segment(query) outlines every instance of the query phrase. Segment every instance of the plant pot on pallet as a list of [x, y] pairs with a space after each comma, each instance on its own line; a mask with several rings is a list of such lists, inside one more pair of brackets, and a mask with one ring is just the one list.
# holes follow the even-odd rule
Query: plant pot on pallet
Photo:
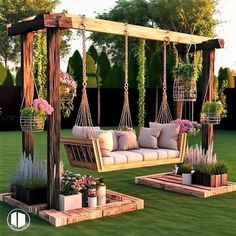
[[33, 189], [29, 189], [23, 188], [24, 187], [18, 185], [14, 185], [11, 189], [12, 189], [12, 197], [17, 200], [22, 202], [28, 205], [33, 205], [41, 203], [45, 203], [47, 200], [47, 188], [45, 187]]
[[82, 194], [80, 193], [72, 195], [70, 195], [66, 196], [61, 194], [59, 196], [59, 205], [60, 211], [66, 211], [76, 209], [82, 208]]
[[223, 174], [221, 174], [221, 181], [220, 185], [223, 186], [227, 186], [227, 173]]
[[202, 174], [195, 171], [192, 175], [192, 184], [201, 185], [202, 185]]
[[93, 207], [97, 207], [97, 197], [96, 196], [92, 197], [89, 197], [88, 195], [88, 207], [95, 208]]
[[99, 186], [97, 190], [97, 201], [98, 205], [102, 205], [106, 204], [106, 185], [102, 185], [104, 186]]
[[217, 187], [221, 186], [221, 175], [216, 175], [202, 174], [202, 185], [212, 187]]
[[190, 173], [182, 173], [182, 184], [189, 185], [193, 184], [192, 183], [192, 174]]

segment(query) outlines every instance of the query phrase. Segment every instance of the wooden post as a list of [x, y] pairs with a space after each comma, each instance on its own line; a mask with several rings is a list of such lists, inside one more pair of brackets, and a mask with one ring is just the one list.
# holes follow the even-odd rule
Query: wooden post
[[59, 80], [60, 58], [60, 30], [57, 28], [47, 28], [47, 54], [48, 66], [47, 70], [48, 80], [48, 101], [54, 109], [54, 112], [48, 118], [47, 146], [47, 159], [48, 189], [48, 201], [47, 201], [49, 209], [53, 208], [54, 209], [59, 210], [59, 202], [60, 180], [60, 175], [59, 171], [60, 167], [60, 127], [61, 123], [60, 112], [59, 86], [60, 81]]
[[[204, 49], [203, 52], [203, 63], [202, 61], [203, 67], [203, 71], [204, 85], [202, 97], [202, 101], [204, 102], [204, 97], [206, 101], [211, 101], [213, 97], [213, 91], [214, 71], [215, 51], [215, 49]], [[213, 125], [202, 125], [202, 147], [206, 152], [208, 149], [209, 145], [211, 145], [213, 141]]]
[[[22, 85], [22, 100], [24, 97], [24, 106], [30, 106], [32, 102], [34, 94], [34, 90], [33, 75], [30, 70], [33, 70], [33, 34], [31, 31], [30, 33], [26, 33], [21, 35], [21, 56], [22, 78], [23, 78]], [[22, 152], [26, 154], [27, 158], [30, 154], [33, 159], [34, 147], [34, 136], [32, 132], [22, 132]]]

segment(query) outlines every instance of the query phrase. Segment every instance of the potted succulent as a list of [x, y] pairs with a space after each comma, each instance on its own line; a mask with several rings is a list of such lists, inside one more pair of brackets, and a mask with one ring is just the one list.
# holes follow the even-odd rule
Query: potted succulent
[[103, 178], [101, 178], [101, 177], [97, 179], [97, 197], [98, 205], [102, 205], [106, 204], [106, 184]]
[[76, 95], [77, 84], [73, 78], [73, 77], [66, 73], [62, 71], [60, 71], [60, 93], [61, 107], [62, 113], [64, 117], [69, 117], [71, 112], [73, 109], [74, 108], [73, 103], [74, 98]]
[[198, 70], [194, 63], [189, 62], [188, 58], [185, 62], [180, 62], [174, 67], [172, 71], [174, 79], [174, 83], [173, 90], [174, 101], [195, 101], [196, 99], [197, 91], [196, 82], [198, 78], [199, 75]]
[[48, 102], [42, 98], [40, 98], [33, 100], [32, 106], [25, 107], [21, 110], [21, 114], [20, 121], [22, 131], [30, 132], [43, 131], [44, 127], [44, 125], [47, 115], [51, 115], [54, 110], [50, 104], [48, 104]]
[[221, 117], [223, 117], [225, 116], [227, 112], [223, 104], [219, 101], [208, 101], [203, 104], [202, 109], [200, 116], [201, 123], [206, 124], [219, 124], [221, 119]]
[[35, 156], [33, 161], [30, 155], [28, 158], [24, 155], [21, 159], [19, 163], [18, 167], [15, 172], [10, 178], [10, 186], [12, 194], [12, 197], [28, 205], [31, 205], [41, 203], [45, 203], [47, 199], [47, 168], [46, 163], [37, 159]]
[[180, 170], [182, 174], [182, 184], [189, 185], [193, 184], [192, 183], [192, 173], [193, 169], [191, 163], [185, 162], [183, 162], [180, 166]]
[[80, 191], [85, 187], [80, 174], [74, 174], [68, 170], [67, 170], [62, 174], [61, 181], [61, 189], [59, 197], [59, 205], [60, 211], [65, 211], [70, 210], [77, 209], [82, 207], [82, 195]]

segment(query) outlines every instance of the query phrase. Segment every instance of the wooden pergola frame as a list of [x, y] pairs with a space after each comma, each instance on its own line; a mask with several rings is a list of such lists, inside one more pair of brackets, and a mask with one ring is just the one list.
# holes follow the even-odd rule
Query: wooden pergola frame
[[[48, 118], [47, 143], [47, 162], [48, 184], [48, 208], [59, 209], [59, 195], [60, 183], [59, 181], [60, 175], [59, 171], [60, 167], [60, 128], [61, 124], [60, 111], [59, 86], [60, 54], [60, 30], [67, 29], [82, 29], [85, 27], [87, 31], [97, 32], [118, 35], [124, 35], [124, 30], [127, 30], [130, 37], [152, 40], [164, 41], [168, 39], [169, 42], [178, 43], [177, 48], [180, 53], [186, 53], [186, 44], [196, 44], [190, 50], [194, 49], [203, 51], [203, 73], [205, 80], [205, 84], [203, 92], [207, 94], [207, 99], [211, 101], [213, 94], [214, 63], [215, 57], [215, 49], [224, 47], [224, 39], [214, 39], [207, 37], [192, 35], [171, 31], [116, 22], [73, 15], [58, 13], [46, 13], [25, 19], [14, 24], [8, 25], [8, 36], [21, 35], [21, 60], [23, 81], [22, 94], [25, 94], [25, 105], [30, 105], [31, 100], [34, 90], [32, 75], [30, 71], [33, 63], [33, 32], [46, 29], [47, 35], [47, 56], [48, 62], [47, 73], [48, 79], [47, 83], [48, 91], [47, 90], [48, 101], [54, 108], [54, 112]], [[33, 133], [22, 132], [22, 143], [23, 151], [27, 154], [33, 154], [34, 144], [34, 138]], [[203, 147], [207, 149], [209, 144], [213, 141], [213, 129], [212, 125], [203, 125], [202, 140]]]

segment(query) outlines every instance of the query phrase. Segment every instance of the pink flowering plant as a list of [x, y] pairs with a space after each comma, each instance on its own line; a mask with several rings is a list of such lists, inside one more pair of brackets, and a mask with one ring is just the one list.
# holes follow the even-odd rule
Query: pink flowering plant
[[74, 108], [73, 104], [73, 100], [76, 95], [77, 84], [74, 80], [72, 76], [62, 71], [60, 71], [60, 89], [61, 107], [62, 113], [64, 117], [69, 117], [71, 112]]
[[191, 135], [195, 135], [198, 134], [201, 128], [201, 124], [200, 124], [195, 121], [185, 120], [177, 119], [171, 122], [172, 123], [176, 123], [180, 125], [180, 132], [183, 133], [187, 133]]
[[47, 115], [51, 115], [54, 110], [53, 108], [47, 101], [40, 97], [40, 98], [33, 100], [33, 102], [32, 106], [23, 108], [21, 111], [21, 116], [26, 117], [36, 117], [45, 120]]

